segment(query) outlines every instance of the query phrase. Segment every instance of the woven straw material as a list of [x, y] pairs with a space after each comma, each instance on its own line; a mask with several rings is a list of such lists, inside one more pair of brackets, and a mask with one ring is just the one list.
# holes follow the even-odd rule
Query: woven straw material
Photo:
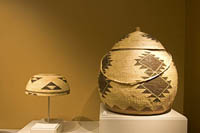
[[129, 34], [128, 37], [123, 39], [114, 45], [112, 49], [123, 49], [130, 48], [147, 49], [164, 49], [164, 48], [160, 42], [156, 39], [152, 37], [148, 34], [145, 33], [138, 30], [137, 30], [134, 32]]
[[31, 77], [27, 84], [26, 88], [25, 93], [29, 95], [44, 96], [53, 96], [66, 95], [70, 93], [70, 90], [69, 85], [67, 81], [63, 76], [56, 74], [39, 74], [37, 75], [33, 75], [35, 76]]
[[159, 41], [151, 37], [147, 34], [140, 31], [137, 31], [132, 33], [126, 38], [117, 43], [101, 60], [99, 80], [99, 91], [101, 100], [106, 106], [109, 110], [120, 113], [129, 114], [142, 115], [146, 115], [161, 114], [167, 112], [171, 109], [177, 90], [178, 79], [177, 72], [176, 68], [172, 60], [172, 56], [166, 51]]

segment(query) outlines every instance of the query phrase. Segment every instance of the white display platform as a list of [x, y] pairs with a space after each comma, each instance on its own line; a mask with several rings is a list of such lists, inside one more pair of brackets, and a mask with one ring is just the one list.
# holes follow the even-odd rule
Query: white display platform
[[[148, 116], [140, 116], [126, 115], [114, 113], [109, 111], [105, 109], [103, 105], [101, 103], [100, 110], [100, 121], [64, 121], [63, 124], [63, 128], [62, 126], [63, 131], [60, 133], [187, 133], [187, 118], [181, 114], [173, 110], [165, 114], [160, 115]], [[33, 121], [32, 121], [28, 124], [22, 129], [17, 132], [20, 133], [31, 133], [30, 130], [34, 125], [36, 123], [38, 123], [42, 121], [40, 120], [35, 120]]]
[[104, 108], [103, 104], [101, 104], [100, 107], [100, 116], [99, 129], [99, 133], [187, 133], [187, 118], [181, 114], [173, 110], [165, 114], [160, 115], [148, 116], [140, 116], [126, 115], [114, 113]]
[[[64, 121], [62, 125], [63, 125], [61, 133], [98, 133], [98, 129], [99, 125], [98, 121]], [[33, 121], [32, 121], [28, 124], [22, 129], [17, 132], [20, 133], [31, 133], [30, 130], [33, 126], [36, 122], [37, 123], [41, 122], [41, 120], [35, 120]]]
[[17, 133], [18, 129], [0, 129], [0, 133]]
[[62, 127], [60, 126], [63, 126], [59, 123], [43, 123], [37, 122], [39, 123], [35, 123], [31, 128], [30, 133], [60, 133], [62, 131]]

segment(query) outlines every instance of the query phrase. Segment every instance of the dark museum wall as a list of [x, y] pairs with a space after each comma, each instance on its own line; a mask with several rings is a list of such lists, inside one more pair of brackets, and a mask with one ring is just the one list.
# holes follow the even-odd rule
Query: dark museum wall
[[[54, 1], [30, 0], [28, 1], [0, 2], [0, 15], [1, 19], [0, 24], [0, 75], [0, 128], [21, 128], [30, 121], [34, 119], [40, 119], [47, 116], [47, 97], [26, 96], [24, 92], [26, 83], [32, 75], [40, 73], [59, 73], [66, 76], [70, 84], [71, 90], [71, 95], [52, 98], [52, 116], [58, 118], [63, 118], [67, 120], [87, 119], [94, 120], [98, 120], [99, 108], [99, 99], [97, 91], [97, 79], [99, 68], [99, 63], [101, 58], [116, 42], [129, 33], [135, 30], [135, 26], [140, 26], [143, 31], [150, 34], [160, 40], [172, 55], [177, 66], [179, 74], [179, 84], [178, 93], [173, 108], [183, 114], [184, 78], [185, 15], [185, 2], [182, 0], [119, 0], [112, 1], [104, 0], [99, 1], [87, 0], [66, 0]], [[196, 81], [193, 86], [197, 85]]]
[[187, 14], [186, 21], [187, 27], [186, 34], [187, 38], [186, 39], [187, 44], [186, 42], [185, 65], [185, 86], [184, 107], [184, 115], [185, 113], [188, 118], [189, 122], [189, 133], [199, 133], [200, 129], [200, 122], [199, 124], [200, 116], [200, 100], [198, 99], [200, 96], [199, 97], [200, 92], [200, 88], [199, 84], [200, 80], [199, 74], [200, 75], [200, 24], [200, 13], [199, 15], [200, 9], [200, 1], [198, 0], [187, 0]]

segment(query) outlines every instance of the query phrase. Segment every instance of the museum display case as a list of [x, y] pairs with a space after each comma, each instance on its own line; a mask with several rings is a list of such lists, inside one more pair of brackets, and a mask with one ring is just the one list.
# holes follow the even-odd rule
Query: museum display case
[[200, 66], [199, 59], [200, 53], [199, 24], [199, 20], [200, 1], [196, 0], [168, 0], [140, 1], [126, 0], [108, 1], [104, 0], [98, 1], [83, 1], [79, 0], [75, 1], [39, 1], [32, 0], [28, 1], [0, 1], [0, 14], [1, 18], [0, 25], [1, 30], [0, 45], [1, 72], [0, 81], [0, 132], [10, 132], [29, 133], [46, 132], [50, 133], [61, 132], [76, 133], [74, 132], [95, 133], [120, 133], [124, 132], [129, 133], [198, 133], [200, 129], [198, 122], [200, 117], [198, 101]]

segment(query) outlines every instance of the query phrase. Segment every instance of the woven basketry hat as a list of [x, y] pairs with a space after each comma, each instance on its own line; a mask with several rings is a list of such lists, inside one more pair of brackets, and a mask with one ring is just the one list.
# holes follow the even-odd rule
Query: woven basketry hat
[[44, 96], [51, 96], [66, 95], [70, 93], [70, 88], [68, 83], [65, 77], [62, 76], [58, 74], [38, 74], [33, 76], [32, 76], [28, 82], [26, 88], [25, 93], [29, 95]]

